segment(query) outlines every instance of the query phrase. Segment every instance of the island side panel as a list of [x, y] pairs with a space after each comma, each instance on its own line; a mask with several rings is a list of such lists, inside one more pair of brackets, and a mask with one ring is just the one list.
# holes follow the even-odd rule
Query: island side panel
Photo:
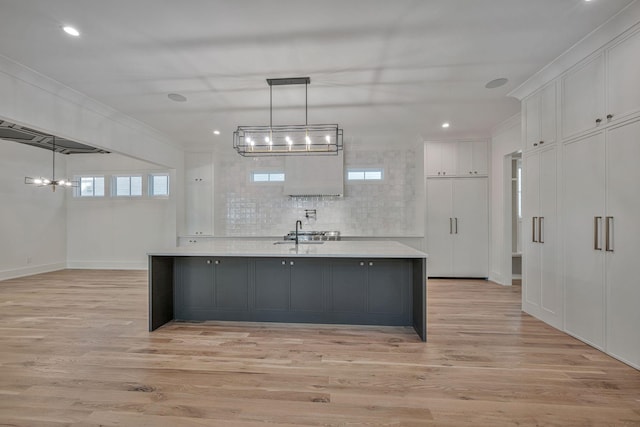
[[174, 257], [164, 256], [149, 256], [149, 331], [152, 331], [174, 319]]
[[413, 276], [412, 280], [413, 292], [413, 326], [417, 333], [423, 341], [427, 341], [427, 292], [426, 258], [417, 258], [413, 260]]

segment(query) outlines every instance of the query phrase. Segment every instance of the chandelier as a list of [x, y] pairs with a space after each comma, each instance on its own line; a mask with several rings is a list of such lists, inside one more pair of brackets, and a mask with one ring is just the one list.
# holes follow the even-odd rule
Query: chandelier
[[[339, 151], [343, 149], [343, 129], [340, 129], [338, 124], [308, 124], [308, 86], [310, 82], [310, 77], [267, 79], [270, 96], [270, 120], [268, 126], [239, 126], [233, 134], [233, 147], [240, 155], [248, 157], [292, 155], [337, 155]], [[272, 96], [273, 86], [284, 85], [296, 85], [305, 84], [305, 123], [297, 125], [273, 125], [273, 105]]]
[[61, 187], [66, 188], [77, 187], [77, 182], [72, 181], [64, 178], [60, 179], [55, 179], [55, 165], [56, 143], [56, 137], [52, 135], [52, 172], [51, 179], [42, 177], [32, 178], [34, 177], [25, 177], [25, 184], [30, 184], [42, 187], [46, 186], [50, 186], [55, 193], [57, 187]]

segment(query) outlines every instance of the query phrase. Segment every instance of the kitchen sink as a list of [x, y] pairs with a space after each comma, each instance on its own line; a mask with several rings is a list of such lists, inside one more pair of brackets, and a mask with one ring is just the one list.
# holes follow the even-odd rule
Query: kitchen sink
[[[299, 243], [301, 245], [312, 245], [323, 244], [326, 242], [322, 241], [304, 240], [300, 240]], [[295, 241], [289, 240], [283, 240], [281, 241], [277, 241], [272, 244], [277, 245], [284, 244], [289, 245], [295, 245]]]

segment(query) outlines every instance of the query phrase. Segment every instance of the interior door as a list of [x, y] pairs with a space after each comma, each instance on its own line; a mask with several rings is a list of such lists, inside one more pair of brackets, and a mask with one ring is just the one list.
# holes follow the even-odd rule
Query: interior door
[[566, 331], [598, 348], [604, 348], [604, 243], [603, 239], [605, 187], [604, 134], [598, 133], [564, 145], [563, 207], [564, 215], [563, 223], [565, 295], [565, 325]]
[[453, 181], [453, 214], [454, 218], [453, 229], [453, 271], [455, 277], [488, 277], [488, 233], [487, 178], [468, 178], [466, 179], [457, 179]]
[[452, 207], [453, 205], [452, 194], [453, 179], [440, 179], [427, 179], [427, 204], [426, 208], [427, 216], [427, 233], [428, 263], [427, 272], [430, 277], [447, 277], [453, 275], [453, 218]]
[[614, 129], [607, 134], [607, 190], [606, 194], [607, 212], [609, 218], [609, 245], [605, 241], [606, 259], [606, 289], [607, 293], [606, 328], [607, 351], [640, 369], [640, 306], [640, 284], [637, 271], [638, 256], [640, 252], [640, 171], [637, 164], [640, 157], [640, 120]]

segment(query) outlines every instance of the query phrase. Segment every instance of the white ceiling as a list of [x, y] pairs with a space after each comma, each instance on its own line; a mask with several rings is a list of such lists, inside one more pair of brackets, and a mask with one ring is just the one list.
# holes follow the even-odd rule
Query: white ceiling
[[[309, 123], [340, 123], [346, 139], [395, 141], [489, 135], [491, 128], [519, 111], [519, 102], [505, 95], [633, 0], [391, 0], [0, 0], [0, 53], [151, 126], [187, 148], [231, 144], [233, 131], [239, 125], [263, 125], [269, 122], [269, 91], [265, 78], [309, 76]], [[274, 124], [304, 124], [304, 86], [274, 87]], [[500, 76], [510, 79], [506, 86], [490, 90], [484, 87], [487, 82]], [[67, 23], [76, 26], [83, 34], [78, 38], [69, 37], [60, 30]], [[181, 93], [189, 99], [181, 104], [168, 99], [167, 93]], [[440, 128], [443, 121], [452, 122], [449, 130]], [[212, 135], [212, 129], [220, 129], [221, 136]]]

